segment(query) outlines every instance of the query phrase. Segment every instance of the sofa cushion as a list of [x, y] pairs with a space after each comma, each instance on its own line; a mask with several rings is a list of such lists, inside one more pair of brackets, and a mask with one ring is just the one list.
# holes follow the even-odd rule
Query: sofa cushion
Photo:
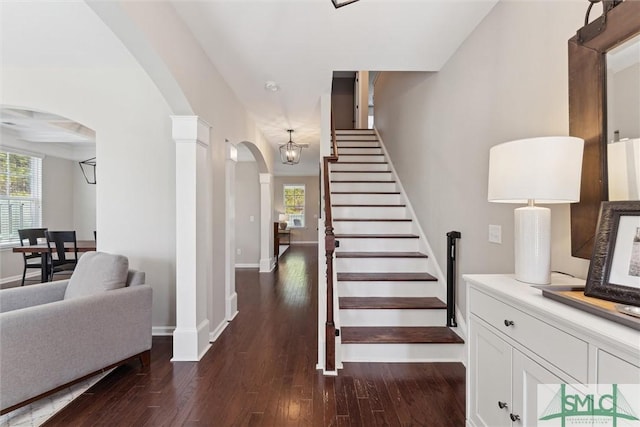
[[68, 299], [92, 295], [98, 293], [114, 289], [125, 287], [128, 273], [128, 260], [125, 256], [105, 253], [101, 252], [88, 252], [81, 256], [75, 269], [69, 281], [64, 298]]

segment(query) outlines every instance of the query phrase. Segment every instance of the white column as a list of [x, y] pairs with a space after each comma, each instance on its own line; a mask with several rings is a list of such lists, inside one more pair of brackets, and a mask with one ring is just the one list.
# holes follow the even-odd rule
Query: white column
[[206, 205], [206, 157], [209, 144], [210, 126], [196, 116], [172, 116], [172, 136], [176, 143], [176, 328], [173, 334], [173, 361], [199, 361], [210, 347], [209, 338], [209, 321], [207, 317], [207, 274], [206, 251], [206, 220], [208, 211]]
[[236, 176], [237, 147], [228, 141], [226, 141], [225, 184], [226, 212], [225, 253], [225, 292], [226, 302], [225, 307], [227, 320], [230, 321], [238, 314], [237, 305], [237, 295], [235, 285], [235, 274], [236, 240], [235, 234], [236, 220], [235, 206], [236, 188], [235, 190]]
[[275, 258], [273, 252], [273, 208], [273, 176], [269, 173], [259, 173], [260, 185], [261, 222], [260, 231], [261, 235], [260, 246], [260, 272], [271, 272], [275, 267]]

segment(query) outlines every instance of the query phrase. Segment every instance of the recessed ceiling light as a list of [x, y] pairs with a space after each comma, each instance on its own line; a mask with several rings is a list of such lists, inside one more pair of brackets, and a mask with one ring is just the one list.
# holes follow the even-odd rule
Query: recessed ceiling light
[[279, 90], [279, 87], [276, 82], [272, 81], [267, 81], [264, 86], [265, 90], [275, 92]]

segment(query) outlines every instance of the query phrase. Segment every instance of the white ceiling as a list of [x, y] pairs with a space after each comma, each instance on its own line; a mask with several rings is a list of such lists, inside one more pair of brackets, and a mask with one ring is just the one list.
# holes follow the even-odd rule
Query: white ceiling
[[[378, 70], [391, 71], [438, 71], [498, 0], [364, 0], [336, 10], [329, 0], [213, 0], [199, 1], [173, 0], [172, 5], [189, 27], [211, 60], [255, 120], [274, 150], [289, 139], [286, 129], [294, 129], [293, 141], [310, 146], [303, 150], [302, 163], [296, 166], [276, 165], [275, 174], [317, 175], [319, 154], [319, 102], [321, 94], [330, 93], [332, 71]], [[124, 67], [132, 58], [117, 38], [95, 22], [96, 16], [83, 1], [31, 1], [3, 0], [1, 6], [2, 64], [12, 66]], [[263, 88], [266, 81], [275, 81], [280, 89], [275, 93]]]
[[[285, 129], [295, 129], [294, 142], [310, 144], [309, 149], [303, 151], [303, 162], [296, 166], [277, 165], [276, 174], [317, 174], [319, 154], [318, 148], [320, 123], [319, 102], [321, 94], [330, 93], [332, 71], [380, 70], [389, 71], [438, 71], [495, 4], [498, 0], [364, 0], [336, 10], [329, 0], [227, 0], [191, 1], [177, 0], [172, 2], [176, 10], [189, 27], [211, 60], [248, 110], [275, 149], [289, 139]], [[263, 88], [267, 81], [275, 81], [281, 90], [274, 93]]]

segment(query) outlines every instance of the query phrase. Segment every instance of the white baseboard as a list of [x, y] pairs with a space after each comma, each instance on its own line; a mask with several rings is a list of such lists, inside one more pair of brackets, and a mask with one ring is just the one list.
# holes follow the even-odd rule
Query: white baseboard
[[[22, 275], [18, 275], [14, 276], [8, 277], [1, 279], [0, 280], [0, 285], [8, 283], [15, 281], [21, 281], [22, 277]], [[41, 276], [41, 272], [30, 272], [32, 273], [27, 273], [26, 278], [40, 277]]]
[[257, 269], [261, 266], [260, 265], [259, 263], [236, 263], [235, 266], [235, 268], [242, 269]]
[[228, 325], [230, 323], [226, 320], [223, 320], [209, 335], [209, 342], [215, 342], [217, 339], [222, 333]]
[[152, 336], [172, 336], [175, 329], [175, 326], [153, 326], [152, 329]]

